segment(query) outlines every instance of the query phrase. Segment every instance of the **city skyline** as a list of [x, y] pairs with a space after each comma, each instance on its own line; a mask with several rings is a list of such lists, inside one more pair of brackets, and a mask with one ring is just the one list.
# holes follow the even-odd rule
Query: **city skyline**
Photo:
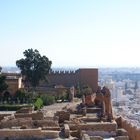
[[139, 18], [140, 10], [140, 1], [136, 0], [133, 1], [129, 0], [120, 0], [116, 1], [108, 0], [104, 1], [104, 0], [95, 1], [91, 0], [79, 0], [75, 1], [73, 0], [69, 1], [61, 0], [43, 0], [39, 1], [35, 0], [26, 1], [28, 0], [21, 1], [15, 0], [9, 1], [11, 0], [4, 1], [0, 0], [0, 21], [0, 66], [16, 66], [15, 61], [23, 57], [23, 51], [30, 48], [37, 49], [42, 55], [46, 55], [53, 63], [52, 67], [140, 67], [140, 61], [139, 63], [140, 55], [139, 56], [140, 48], [140, 42], [139, 38], [140, 32], [140, 16]]

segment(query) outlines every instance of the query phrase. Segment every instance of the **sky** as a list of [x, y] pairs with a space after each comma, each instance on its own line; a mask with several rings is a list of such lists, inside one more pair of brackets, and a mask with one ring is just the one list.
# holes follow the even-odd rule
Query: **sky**
[[41, 55], [45, 55], [53, 62], [52, 67], [140, 67], [140, 1], [138, 0], [0, 0], [0, 66], [16, 66], [15, 62], [19, 59], [23, 58], [23, 52], [26, 50], [31, 48], [36, 49], [40, 52]]

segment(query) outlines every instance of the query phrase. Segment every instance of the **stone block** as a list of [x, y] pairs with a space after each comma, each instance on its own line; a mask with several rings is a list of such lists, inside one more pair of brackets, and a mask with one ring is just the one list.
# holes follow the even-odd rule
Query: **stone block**
[[124, 129], [117, 129], [116, 133], [118, 137], [119, 136], [128, 136], [128, 132]]
[[64, 124], [64, 130], [65, 138], [69, 138], [70, 136], [70, 129], [68, 125], [69, 124]]
[[44, 118], [44, 116], [42, 112], [36, 112], [32, 113], [17, 113], [15, 114], [15, 118], [29, 118], [29, 117], [33, 119], [31, 120], [43, 120]]
[[59, 119], [59, 123], [62, 123], [66, 120], [70, 120], [70, 113], [67, 111], [57, 111], [55, 115], [56, 117], [57, 115]]
[[0, 132], [0, 139], [8, 139], [12, 140], [21, 139], [19, 140], [24, 139], [24, 140], [27, 139], [34, 139], [32, 140], [37, 139], [54, 139], [59, 137], [59, 131], [52, 131], [37, 129], [21, 129], [23, 130], [19, 129], [1, 129]]
[[119, 136], [114, 138], [116, 139], [114, 140], [129, 140], [129, 137], [127, 136]]
[[90, 137], [90, 140], [103, 140], [103, 138], [99, 136], [94, 136]]
[[33, 111], [33, 107], [24, 107], [16, 111], [16, 113], [31, 113]]
[[111, 122], [105, 122], [99, 123], [101, 122], [97, 123], [99, 122], [91, 122], [93, 123], [88, 123], [84, 124], [80, 123], [82, 124], [78, 124], [78, 127], [82, 130], [89, 131], [87, 130], [96, 131], [106, 131], [110, 132], [115, 131], [116, 133], [117, 125], [115, 122], [109, 123]]
[[83, 134], [82, 139], [83, 140], [90, 140], [90, 138], [87, 134]]

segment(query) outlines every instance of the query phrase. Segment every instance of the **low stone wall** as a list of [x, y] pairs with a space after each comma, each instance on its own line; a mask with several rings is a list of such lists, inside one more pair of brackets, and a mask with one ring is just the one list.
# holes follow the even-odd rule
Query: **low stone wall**
[[89, 140], [103, 140], [103, 138], [99, 136], [94, 136], [89, 138], [91, 139]]
[[105, 138], [108, 137], [116, 137], [116, 132], [112, 131], [113, 132], [101, 131], [83, 131], [80, 133], [87, 134], [91, 137], [96, 137], [97, 136]]
[[57, 126], [58, 127], [59, 126], [58, 121], [50, 120], [34, 120], [32, 121], [34, 126], [37, 127], [56, 127]]
[[16, 140], [14, 139], [18, 139], [21, 138], [19, 139], [25, 138], [23, 139], [33, 138], [31, 139], [38, 138], [53, 138], [51, 139], [56, 138], [60, 137], [59, 136], [59, 131], [49, 131], [38, 129], [27, 129], [23, 130], [19, 129], [1, 129], [0, 132], [0, 139], [4, 139], [5, 138], [13, 140], [12, 139]]
[[89, 130], [94, 131], [104, 131], [111, 132], [115, 131], [115, 133], [117, 129], [117, 125], [116, 122], [111, 123], [107, 122], [99, 123], [101, 122], [97, 123], [96, 122], [94, 123], [90, 123], [84, 124], [80, 123], [82, 124], [78, 124], [79, 129], [87, 131]]
[[28, 128], [32, 128], [32, 119], [30, 118], [25, 118], [27, 119], [21, 118], [17, 118], [19, 119], [6, 120], [2, 120], [0, 123], [0, 129], [7, 128], [17, 127], [26, 126]]
[[42, 112], [35, 112], [33, 113], [15, 113], [15, 118], [32, 118], [32, 120], [40, 120], [44, 119], [44, 116]]
[[140, 140], [140, 129], [138, 129], [138, 128], [134, 126], [126, 120], [122, 118], [121, 119], [121, 124], [123, 129], [124, 127], [125, 131], [126, 129], [131, 140]]
[[27, 128], [34, 128], [43, 127], [44, 129], [47, 128], [45, 129], [52, 127], [50, 128], [56, 127], [58, 128], [57, 131], [59, 128], [59, 126], [58, 121], [50, 120], [33, 120], [30, 118], [25, 118], [27, 119], [21, 118], [17, 118], [19, 119], [5, 120], [7, 121], [3, 120], [2, 121], [1, 120], [0, 125], [1, 130], [2, 128], [6, 128], [19, 127], [19, 128], [23, 126], [25, 126]]

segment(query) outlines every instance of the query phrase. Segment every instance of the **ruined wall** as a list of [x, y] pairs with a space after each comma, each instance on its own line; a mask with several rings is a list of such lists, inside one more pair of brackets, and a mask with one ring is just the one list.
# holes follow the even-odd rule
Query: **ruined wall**
[[44, 116], [42, 112], [37, 112], [33, 113], [17, 113], [15, 114], [15, 118], [32, 118], [32, 120], [41, 120], [45, 117]]
[[120, 119], [121, 127], [128, 131], [128, 134], [130, 138], [130, 140], [140, 140], [140, 129], [138, 129], [138, 128], [134, 126], [126, 120], [123, 118]]
[[69, 126], [71, 130], [77, 130], [81, 129], [79, 130], [92, 131], [101, 131], [114, 132], [112, 131], [116, 132], [117, 128], [117, 126], [116, 122], [111, 122], [113, 123], [107, 122], [102, 122], [104, 123], [96, 122], [91, 122], [89, 123], [85, 123], [75, 124], [77, 125], [70, 123]]
[[53, 139], [54, 138], [58, 138], [59, 136], [59, 131], [51, 131], [47, 130], [35, 129], [1, 129], [0, 132], [0, 140], [7, 139], [13, 140], [18, 139], [22, 140], [23, 138], [23, 140], [28, 139], [34, 140], [35, 139], [40, 139], [49, 138]]

